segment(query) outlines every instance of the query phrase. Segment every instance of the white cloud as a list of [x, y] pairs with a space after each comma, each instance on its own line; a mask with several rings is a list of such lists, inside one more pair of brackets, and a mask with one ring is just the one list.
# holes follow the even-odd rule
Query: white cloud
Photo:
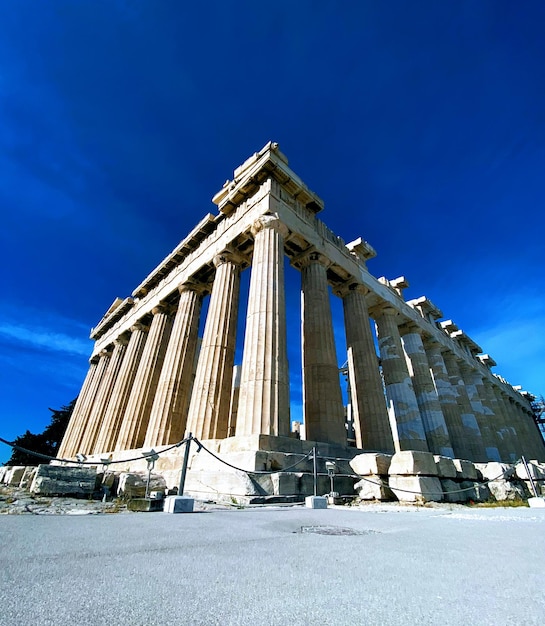
[[0, 323], [0, 335], [12, 340], [37, 348], [44, 348], [50, 350], [80, 355], [89, 355], [90, 351], [89, 341], [85, 341], [62, 333], [52, 331], [47, 329], [37, 328], [9, 323]]

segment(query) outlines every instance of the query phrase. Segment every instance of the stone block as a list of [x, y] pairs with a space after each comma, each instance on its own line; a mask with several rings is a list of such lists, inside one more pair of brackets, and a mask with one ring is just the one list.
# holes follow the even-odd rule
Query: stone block
[[489, 462], [487, 463], [474, 463], [475, 467], [481, 474], [484, 480], [503, 480], [504, 478], [508, 478], [514, 474], [514, 467], [510, 464], [495, 462]]
[[[124, 472], [120, 474], [117, 495], [127, 499], [140, 498], [144, 498], [146, 494], [147, 478], [147, 473], [134, 473]], [[166, 491], [166, 482], [162, 475], [152, 473], [150, 478], [149, 487], [149, 491]]]
[[392, 455], [379, 453], [364, 453], [356, 456], [349, 462], [350, 466], [355, 473], [361, 476], [382, 475], [388, 475], [389, 470], [392, 458]]
[[[264, 475], [251, 478], [244, 472], [233, 470], [227, 468], [221, 472], [217, 471], [192, 470], [188, 471], [185, 486], [185, 493], [202, 498], [229, 500], [230, 496], [240, 496], [267, 495], [273, 491], [270, 476]], [[263, 481], [263, 486], [259, 483]]]
[[489, 500], [491, 496], [490, 490], [487, 485], [483, 485], [478, 482], [472, 481], [462, 481], [458, 483], [460, 489], [464, 489], [463, 493], [466, 501], [480, 502]]
[[37, 467], [31, 466], [27, 466], [24, 472], [19, 485], [23, 489], [29, 489], [32, 484], [35, 475], [37, 471]]
[[305, 507], [313, 509], [327, 509], [328, 506], [327, 497], [323, 496], [312, 496], [305, 497]]
[[189, 513], [193, 512], [194, 508], [194, 499], [190, 497], [186, 496], [169, 496], [165, 498], [163, 510], [165, 513], [169, 513], [173, 514], [178, 513]]
[[436, 464], [438, 475], [441, 478], [449, 479], [452, 478], [456, 478], [457, 474], [457, 471], [452, 458], [447, 457], [439, 455], [434, 455], [434, 459]]
[[388, 485], [387, 481], [380, 476], [376, 475], [367, 475], [365, 480], [361, 480], [355, 484], [354, 488], [357, 493], [360, 500], [374, 500], [387, 501], [395, 499], [394, 495]]
[[300, 481], [299, 476], [295, 473], [276, 473], [270, 475], [273, 489], [273, 495], [297, 495], [300, 491]]
[[11, 471], [8, 478], [6, 482], [9, 486], [19, 487], [21, 480], [22, 479], [26, 469], [26, 466], [12, 466]]
[[488, 483], [488, 487], [491, 493], [497, 501], [503, 501], [522, 500], [525, 496], [524, 491], [522, 487], [510, 481], [504, 480], [499, 480], [497, 481], [492, 481]]
[[389, 485], [398, 500], [405, 502], [416, 502], [439, 501], [443, 500], [444, 495], [439, 478], [428, 476], [413, 476], [391, 475], [389, 481]]
[[437, 476], [438, 473], [434, 457], [431, 453], [420, 451], [402, 451], [395, 453], [392, 457], [389, 472], [389, 476]]
[[453, 459], [453, 463], [455, 467], [457, 472], [457, 476], [456, 476], [458, 480], [469, 480], [474, 481], [478, 479], [476, 468], [474, 464], [470, 461], [462, 459]]
[[528, 463], [529, 477], [525, 465], [520, 461], [515, 467], [516, 476], [523, 480], [529, 480], [530, 477], [534, 480], [537, 480], [545, 478], [545, 471], [543, 471], [539, 465], [529, 462]]
[[447, 479], [441, 479], [441, 484], [443, 489], [444, 495], [444, 501], [451, 503], [458, 503], [467, 502], [467, 497], [466, 492], [460, 491], [463, 487], [458, 483], [454, 482], [453, 480]]
[[4, 484], [4, 479], [8, 471], [9, 467], [7, 466], [0, 466], [0, 484]]
[[95, 489], [96, 475], [96, 467], [77, 467], [54, 465], [39, 465], [33, 480], [30, 490], [33, 493], [41, 495], [77, 495], [82, 496], [92, 494]]

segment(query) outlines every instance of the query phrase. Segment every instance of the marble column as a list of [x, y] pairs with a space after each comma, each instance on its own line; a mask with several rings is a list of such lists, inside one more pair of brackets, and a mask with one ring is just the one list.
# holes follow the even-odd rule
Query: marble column
[[422, 419], [405, 358], [398, 326], [398, 313], [391, 305], [385, 304], [376, 309], [372, 314], [376, 323], [378, 342], [391, 424], [396, 450], [406, 450], [429, 451]]
[[179, 287], [180, 296], [177, 311], [153, 402], [149, 424], [144, 444], [145, 449], [175, 443], [183, 439], [185, 432], [186, 422], [194, 376], [195, 356], [198, 338], [199, 321], [202, 301], [203, 287], [192, 283], [185, 283]]
[[187, 429], [200, 439], [226, 438], [228, 429], [231, 388], [233, 372], [240, 283], [241, 259], [230, 251], [226, 251], [214, 258], [216, 273], [211, 293], [209, 305], [188, 414]]
[[342, 298], [344, 315], [348, 362], [348, 372], [351, 394], [353, 421], [357, 448], [390, 453], [394, 451], [392, 432], [389, 421], [379, 364], [371, 329], [366, 297], [367, 287], [353, 283], [341, 289], [338, 293]]
[[[498, 438], [495, 427], [496, 416], [488, 400], [482, 376], [479, 372], [477, 368], [470, 368], [467, 374], [468, 378], [472, 386], [468, 386], [471, 404], [474, 410], [479, 423], [481, 432], [487, 455], [489, 461], [501, 462], [501, 456], [498, 445]], [[473, 387], [475, 391], [473, 394]]]
[[96, 372], [94, 376], [82, 410], [82, 428], [77, 439], [74, 442], [74, 451], [71, 457], [77, 453], [88, 454], [89, 450], [87, 444], [89, 437], [89, 430], [93, 431], [94, 427], [91, 421], [93, 409], [99, 397], [101, 386], [107, 371], [112, 351], [111, 346], [109, 348], [101, 351], [99, 355], [99, 360]]
[[166, 305], [160, 304], [152, 309], [153, 316], [146, 341], [131, 390], [115, 448], [118, 451], [142, 448], [148, 426], [151, 409], [164, 359], [173, 322], [169, 309]]
[[81, 438], [85, 424], [83, 408], [91, 388], [93, 384], [93, 380], [96, 374], [99, 358], [95, 356], [91, 359], [89, 369], [75, 404], [69, 424], [58, 451], [57, 458], [68, 458], [73, 456], [78, 452], [77, 447]]
[[483, 387], [482, 378], [476, 369], [472, 367], [466, 362], [460, 362], [459, 366], [461, 375], [465, 386], [470, 404], [478, 424], [486, 454], [484, 461], [500, 461], [500, 457], [495, 434], [491, 428], [490, 421], [487, 411], [481, 399], [479, 392]]
[[431, 373], [430, 367], [421, 336], [422, 330], [414, 324], [404, 325], [401, 330], [403, 345], [407, 360], [408, 369], [411, 374], [413, 386], [424, 428], [427, 442], [430, 452], [454, 458], [454, 452], [441, 406]]
[[449, 375], [443, 357], [443, 346], [438, 342], [430, 338], [426, 338], [424, 345], [439, 400], [449, 435], [455, 458], [468, 459], [471, 455], [460, 412], [457, 401], [457, 392], [451, 383]]
[[287, 350], [286, 317], [284, 285], [284, 239], [289, 231], [276, 216], [266, 215], [259, 218], [253, 225], [254, 244], [243, 356], [235, 435], [239, 436], [262, 434], [280, 436], [290, 436], [289, 380]]
[[504, 408], [504, 431], [506, 434], [506, 438], [510, 443], [510, 455], [513, 461], [519, 459], [523, 454], [523, 450], [528, 447], [528, 442], [523, 431], [523, 428], [519, 421], [519, 417], [516, 404], [509, 394], [503, 391], [500, 392]]
[[130, 336], [125, 354], [108, 403], [95, 448], [96, 452], [109, 452], [114, 450], [134, 380], [143, 350], [149, 328], [138, 322], [130, 328]]
[[97, 394], [89, 420], [89, 426], [86, 431], [84, 439], [81, 444], [81, 451], [85, 454], [92, 454], [101, 450], [96, 450], [95, 446], [103, 421], [104, 416], [111, 394], [128, 342], [126, 336], [121, 336], [114, 341], [111, 356], [105, 373]]
[[345, 445], [347, 439], [338, 365], [335, 346], [326, 269], [327, 259], [321, 255], [313, 252], [300, 261], [302, 280], [302, 354], [303, 376], [303, 408], [306, 439]]
[[452, 386], [456, 393], [456, 398], [461, 417], [466, 439], [466, 446], [469, 453], [468, 460], [476, 462], [486, 462], [487, 456], [477, 420], [471, 406], [467, 391], [461, 374], [458, 359], [455, 354], [447, 350], [443, 356], [450, 380]]
[[499, 451], [500, 457], [503, 462], [511, 462], [512, 445], [505, 425], [505, 411], [502, 405], [501, 396], [495, 390], [496, 386], [491, 383], [486, 376], [483, 379], [486, 402], [494, 414], [494, 418], [491, 422], [491, 428], [493, 433], [495, 433], [497, 446]]

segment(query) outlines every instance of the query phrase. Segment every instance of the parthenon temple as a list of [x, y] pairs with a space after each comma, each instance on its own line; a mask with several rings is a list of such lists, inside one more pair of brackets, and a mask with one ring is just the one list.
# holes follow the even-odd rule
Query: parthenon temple
[[[408, 284], [404, 277], [389, 279], [372, 277], [365, 263], [377, 254], [362, 237], [346, 243], [317, 218], [325, 203], [292, 171], [277, 144], [271, 142], [234, 171], [234, 175], [213, 198], [218, 214], [207, 214], [180, 244], [137, 286], [130, 297], [115, 300], [90, 335], [95, 342], [88, 371], [57, 457], [74, 460], [79, 453], [91, 458], [130, 458], [150, 449], [158, 451], [181, 440], [188, 431], [219, 453], [259, 466], [260, 454], [290, 454], [306, 451], [316, 441], [334, 451], [422, 451], [479, 462], [496, 461], [511, 462], [521, 457], [545, 460], [544, 444], [532, 417], [529, 395], [492, 372], [495, 361], [451, 320], [441, 321], [443, 313], [426, 297], [405, 301], [403, 293]], [[290, 409], [285, 276], [286, 259], [300, 273], [302, 392], [303, 416], [300, 430], [294, 433]], [[347, 352], [345, 369], [350, 400], [343, 400], [341, 367], [337, 359], [329, 290], [342, 301]], [[246, 316], [241, 364], [234, 363], [239, 309]], [[250, 271], [248, 298], [241, 302], [241, 272]]]

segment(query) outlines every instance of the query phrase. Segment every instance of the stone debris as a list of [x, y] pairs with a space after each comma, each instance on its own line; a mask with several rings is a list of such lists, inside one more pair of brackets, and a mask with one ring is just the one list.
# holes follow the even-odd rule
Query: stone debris
[[361, 476], [387, 475], [389, 470], [392, 459], [392, 455], [377, 453], [365, 453], [355, 456], [350, 462], [350, 466], [355, 473]]
[[355, 484], [355, 489], [358, 495], [359, 500], [370, 500], [387, 501], [396, 499], [394, 495], [389, 487], [387, 479], [381, 476], [370, 474]]

